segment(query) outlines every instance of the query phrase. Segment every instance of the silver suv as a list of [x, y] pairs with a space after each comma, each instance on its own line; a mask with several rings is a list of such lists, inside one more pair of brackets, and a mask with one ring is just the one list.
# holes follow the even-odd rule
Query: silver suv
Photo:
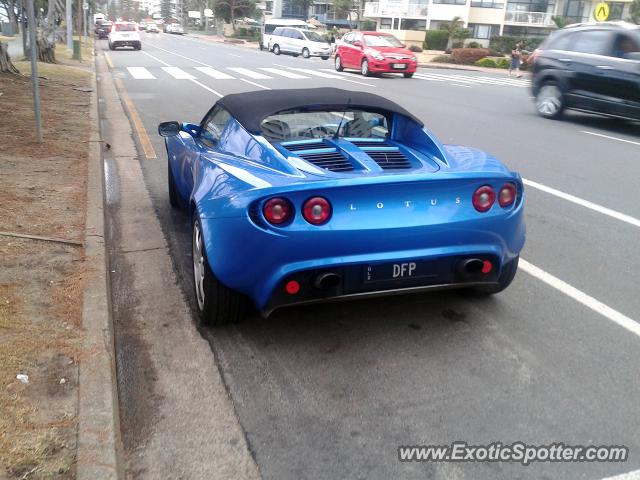
[[278, 27], [272, 32], [268, 48], [275, 54], [286, 53], [295, 56], [301, 55], [305, 58], [316, 56], [326, 60], [331, 56], [332, 50], [331, 45], [322, 36], [315, 32], [298, 28], [284, 27]]

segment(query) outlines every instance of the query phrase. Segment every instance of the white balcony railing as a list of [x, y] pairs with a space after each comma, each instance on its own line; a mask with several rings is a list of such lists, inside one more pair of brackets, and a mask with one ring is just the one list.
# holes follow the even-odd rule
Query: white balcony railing
[[505, 23], [528, 25], [533, 26], [550, 27], [555, 25], [552, 19], [552, 13], [536, 12], [514, 11], [507, 11], [505, 13]]
[[422, 17], [426, 18], [428, 9], [427, 5], [422, 3], [412, 3], [388, 1], [382, 1], [378, 2], [366, 2], [363, 17], [384, 17], [388, 16], [395, 17]]

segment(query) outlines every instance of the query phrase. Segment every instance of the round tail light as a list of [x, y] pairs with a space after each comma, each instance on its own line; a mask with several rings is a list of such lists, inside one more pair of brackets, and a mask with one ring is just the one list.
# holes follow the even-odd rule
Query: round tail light
[[263, 213], [268, 222], [275, 225], [281, 225], [289, 221], [293, 215], [293, 208], [290, 202], [284, 198], [272, 198], [265, 203], [263, 209]]
[[496, 198], [496, 194], [494, 190], [491, 186], [487, 185], [480, 187], [474, 192], [472, 200], [473, 205], [476, 210], [480, 212], [485, 212], [489, 210], [494, 203]]
[[516, 196], [516, 188], [514, 184], [510, 183], [505, 183], [502, 187], [499, 192], [498, 199], [499, 205], [502, 207], [507, 207], [513, 204], [515, 200]]
[[321, 225], [325, 223], [331, 218], [332, 208], [328, 200], [322, 197], [313, 197], [306, 201], [303, 206], [303, 216], [306, 221], [314, 225]]

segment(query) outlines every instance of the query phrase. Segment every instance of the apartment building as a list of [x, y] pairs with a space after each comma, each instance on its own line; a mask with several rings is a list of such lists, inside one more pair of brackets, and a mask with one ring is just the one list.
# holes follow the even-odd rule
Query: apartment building
[[[490, 38], [497, 35], [514, 36], [523, 38], [545, 36], [557, 27], [551, 17], [556, 16], [567, 17], [571, 23], [586, 22], [593, 18], [593, 13], [600, 0], [380, 0], [366, 3], [364, 7], [364, 18], [376, 21], [378, 29], [392, 33], [407, 44], [422, 44], [425, 29], [437, 29], [444, 23], [458, 15], [472, 34], [470, 39], [487, 46]], [[632, 0], [621, 0], [608, 3], [610, 7], [609, 20], [624, 20], [629, 14], [629, 10]]]

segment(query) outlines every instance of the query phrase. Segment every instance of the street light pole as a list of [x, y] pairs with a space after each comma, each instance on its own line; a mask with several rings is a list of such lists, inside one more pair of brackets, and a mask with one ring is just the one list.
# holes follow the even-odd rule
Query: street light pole
[[66, 0], [66, 6], [65, 4], [66, 14], [66, 28], [67, 46], [67, 50], [72, 53], [73, 49], [73, 36], [72, 13], [72, 0]]
[[37, 142], [42, 143], [41, 119], [40, 102], [38, 77], [37, 56], [36, 21], [33, 1], [27, 1], [27, 10], [29, 35], [31, 66], [32, 93], [33, 97]]

